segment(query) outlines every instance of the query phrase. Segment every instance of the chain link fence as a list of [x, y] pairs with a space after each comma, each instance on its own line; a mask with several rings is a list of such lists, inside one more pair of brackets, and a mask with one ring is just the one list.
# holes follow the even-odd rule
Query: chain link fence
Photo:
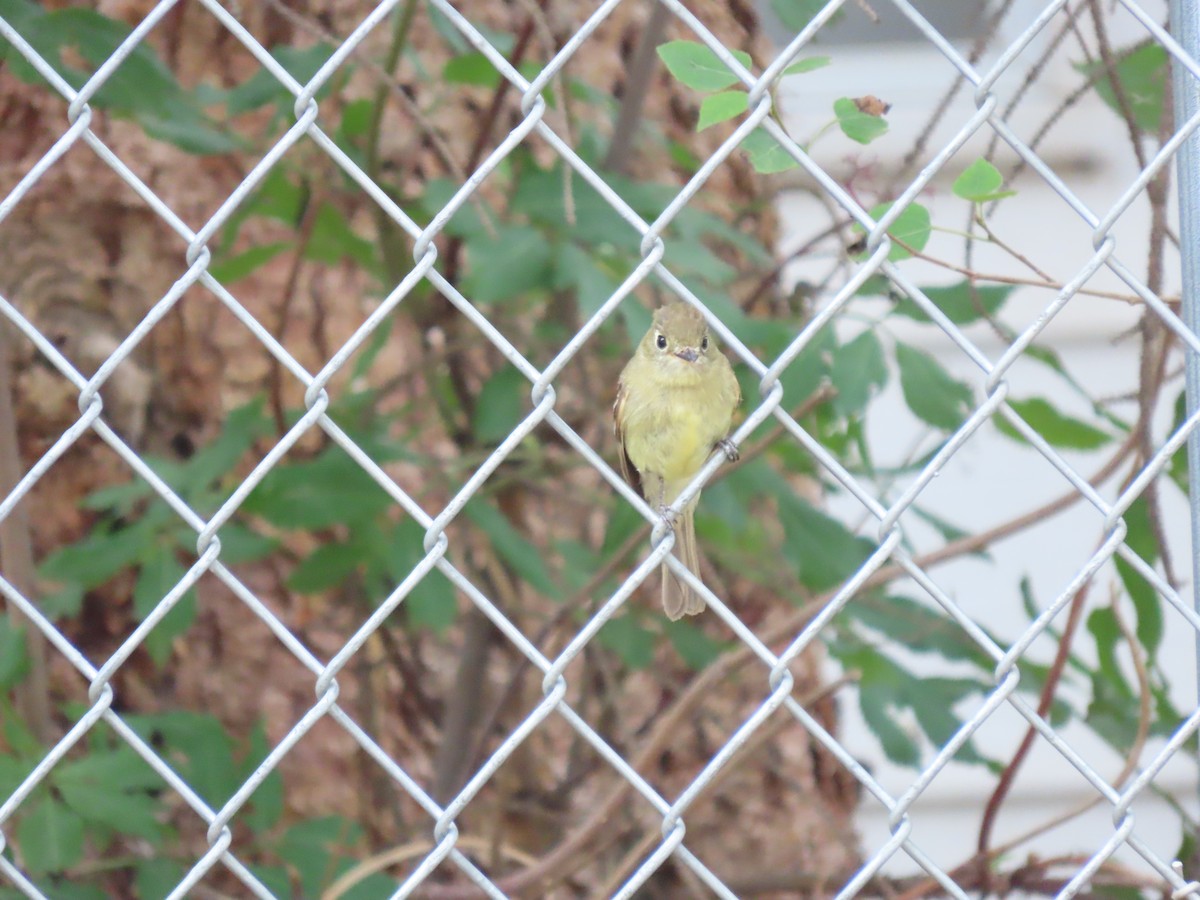
[[[1131, 809], [1173, 757], [1194, 752], [1200, 709], [1163, 728], [1161, 744], [1120, 785], [1111, 782], [1067, 741], [1035, 699], [1023, 693], [1021, 665], [1033, 644], [1061, 627], [1060, 616], [1103, 567], [1119, 559], [1200, 636], [1200, 615], [1161, 570], [1127, 543], [1127, 513], [1190, 440], [1195, 497], [1199, 341], [1194, 326], [1200, 177], [1196, 140], [1200, 8], [1185, 0], [1173, 4], [1174, 34], [1135, 2], [1119, 3], [1145, 30], [1144, 42], [1165, 50], [1173, 73], [1177, 123], [1110, 207], [1093, 210], [1008, 121], [993, 89], [1030, 45], [1075, 12], [1066, 0], [1043, 4], [988, 68], [947, 40], [908, 1], [887, 0], [952, 67], [976, 109], [881, 211], [869, 212], [847, 185], [820, 167], [777, 117], [773, 87], [846, 4], [822, 5], [769, 64], [754, 72], [683, 1], [658, 0], [662, 11], [726, 71], [717, 80], [744, 91], [745, 115], [652, 220], [633, 207], [555, 122], [553, 92], [558, 78], [623, 2], [608, 0], [579, 17], [574, 32], [536, 72], [513, 64], [494, 36], [447, 0], [430, 0], [429, 9], [519, 93], [520, 120], [457, 185], [426, 225], [421, 225], [323, 123], [320, 96], [374, 29], [398, 13], [399, 0], [380, 2], [306, 80], [299, 80], [244, 25], [237, 6], [198, 0], [188, 14], [205, 12], [292, 96], [294, 121], [195, 231], [115, 152], [97, 126], [96, 98], [184, 0], [158, 2], [81, 84], [73, 86], [19, 24], [0, 17], [0, 36], [11, 46], [7, 63], [28, 65], [69, 105], [62, 135], [0, 202], [1, 224], [74, 149], [88, 147], [186, 246], [186, 271], [86, 377], [13, 297], [0, 297], [2, 318], [78, 393], [78, 418], [9, 486], [0, 508], [5, 521], [86, 435], [95, 435], [195, 533], [195, 562], [161, 594], [116, 649], [96, 661], [81, 652], [30, 588], [5, 573], [0, 585], [6, 603], [88, 682], [87, 702], [71, 726], [0, 801], [0, 882], [29, 897], [67, 896], [32, 872], [13, 829], [34, 794], [105, 722], [157, 775], [157, 789], [177, 795], [203, 824], [208, 847], [168, 895], [194, 896], [211, 871], [227, 870], [249, 896], [279, 896], [255, 871], [234, 831], [250, 800], [312, 729], [331, 721], [426, 813], [431, 840], [390, 895], [421, 896], [434, 873], [453, 866], [487, 897], [511, 895], [464, 840], [458, 821], [528, 737], [554, 720], [565, 723], [659, 818], [662, 829], [611, 895], [635, 897], [668, 861], [687, 871], [696, 895], [738, 896], [688, 840], [689, 809], [770, 722], [790, 716], [887, 812], [892, 837], [868, 852], [848, 880], [824, 888], [842, 898], [873, 891], [890, 860], [908, 857], [946, 896], [967, 897], [960, 871], [950, 871], [915, 833], [911, 808], [992, 715], [1003, 708], [1013, 710], [1081, 775], [1112, 814], [1112, 836], [1077, 859], [1073, 873], [1053, 891], [1063, 897], [1082, 893], [1119, 850], [1130, 850], [1147, 865], [1163, 897], [1198, 893], [1176, 864], [1174, 847], [1155, 846], [1140, 835]], [[871, 551], [779, 644], [674, 559], [672, 528], [613, 470], [609, 453], [562, 413], [556, 383], [631, 295], [653, 282], [664, 294], [706, 310], [713, 333], [756, 382], [731, 439], [743, 447], [765, 422], [813, 459], [818, 473], [856, 499], [871, 518]], [[206, 575], [216, 576], [310, 674], [316, 698], [220, 807], [211, 805], [171, 762], [169, 751], [130, 723], [112, 682], [156, 628]], [[1048, 462], [1103, 519], [1103, 540], [1070, 581], [1007, 647], [998, 643], [930, 573], [906, 542], [905, 523], [931, 482], [981, 428], [1000, 421]], [[222, 535], [253, 491], [314, 431], [336, 445], [424, 531], [421, 556], [339, 651], [323, 659], [223, 554]], [[300, 145], [316, 148], [411, 242], [408, 272], [313, 373], [212, 273], [214, 243], [285, 157]], [[521, 145], [536, 137], [613, 211], [638, 239], [641, 259], [546, 363], [534, 363], [440, 267], [439, 238]], [[203, 286], [304, 389], [304, 410], [211, 514], [203, 514], [107, 419], [106, 391], [114, 374], [195, 285]], [[895, 228], [963, 145], [978, 134], [994, 135], [1070, 206], [1090, 231], [1094, 253], [998, 358], [988, 356], [912, 276], [895, 251], [913, 240]], [[438, 802], [402, 755], [388, 751], [339, 700], [339, 681], [376, 633], [436, 569], [539, 675], [544, 698], [508, 731], [453, 795]], [[669, 228], [718, 171], [755, 134], [766, 135], [847, 221], [861, 226], [861, 256], [847, 279], [816, 301], [808, 321], [776, 356], [761, 359], [673, 269], [667, 257]], [[554, 653], [518, 623], [504, 603], [453, 559], [452, 523], [531, 435], [547, 427], [653, 528], [638, 564]], [[421, 284], [429, 285], [524, 377], [531, 408], [471, 469], [449, 501], [432, 507], [401, 486], [371, 446], [329, 416], [332, 383]], [[664, 561], [704, 597], [741, 651], [756, 659], [761, 698], [675, 793], [666, 794], [588, 718], [566, 672]], [[887, 791], [805, 702], [792, 669], [861, 593], [891, 576], [911, 579], [992, 664], [992, 687], [898, 795]], [[831, 322], [840, 321], [869, 280], [881, 276], [912, 303], [976, 367], [970, 411], [895, 496], [884, 497], [811, 432], [782, 378]], [[1115, 275], [1187, 358], [1188, 410], [1116, 497], [1106, 498], [1011, 400], [1008, 374], [1058, 313], [1102, 270]], [[1112, 232], [1118, 221], [1172, 163], [1178, 170], [1184, 287], [1182, 313], [1134, 271]], [[697, 476], [678, 508], [728, 463], [716, 453]], [[608, 398], [600, 397], [594, 415], [606, 416]]]

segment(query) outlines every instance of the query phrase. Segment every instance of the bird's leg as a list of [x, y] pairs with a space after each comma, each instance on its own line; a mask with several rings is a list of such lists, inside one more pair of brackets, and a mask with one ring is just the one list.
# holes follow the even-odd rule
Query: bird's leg
[[730, 462], [737, 461], [740, 457], [740, 451], [736, 445], [727, 438], [723, 438], [714, 443], [714, 448], [722, 451]]
[[653, 475], [652, 480], [656, 490], [653, 491], [655, 498], [655, 509], [665, 521], [673, 527], [674, 517], [665, 498], [665, 479], [659, 476]]

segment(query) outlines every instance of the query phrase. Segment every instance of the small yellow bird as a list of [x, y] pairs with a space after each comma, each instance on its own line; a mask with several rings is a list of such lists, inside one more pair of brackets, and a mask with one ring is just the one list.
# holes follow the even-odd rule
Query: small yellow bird
[[[621, 374], [613, 414], [622, 474], [651, 504], [663, 509], [675, 500], [718, 446], [732, 459], [738, 452], [725, 438], [741, 398], [739, 384], [725, 355], [718, 349], [701, 314], [687, 303], [674, 302], [655, 311], [652, 325]], [[662, 603], [670, 620], [703, 612], [705, 601], [662, 565]], [[693, 573], [699, 574], [699, 561], [694, 528], [694, 510], [700, 495], [695, 495], [680, 512], [675, 550], [681, 560]]]

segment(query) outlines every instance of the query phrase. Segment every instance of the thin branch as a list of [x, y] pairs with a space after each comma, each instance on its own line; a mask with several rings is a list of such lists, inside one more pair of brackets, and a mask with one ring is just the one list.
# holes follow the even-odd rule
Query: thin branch
[[[278, 339], [284, 340], [296, 296], [300, 273], [305, 263], [307, 251], [313, 235], [318, 211], [323, 201], [323, 194], [315, 192], [308, 198], [298, 226], [296, 246], [282, 292], [282, 298], [276, 318], [274, 333]], [[277, 434], [281, 436], [287, 431], [286, 412], [283, 395], [283, 366], [275, 356], [270, 355], [271, 364], [268, 373], [268, 391], [269, 403]]]
[[609, 147], [602, 163], [603, 169], [617, 173], [625, 173], [630, 160], [633, 142], [643, 115], [644, 103], [656, 64], [656, 47], [661, 42], [669, 14], [664, 4], [654, 1], [650, 16], [643, 29], [632, 59], [622, 92], [621, 103]]
[[[1118, 612], [1115, 595], [1111, 602], [1115, 620], [1130, 649], [1139, 688], [1139, 718], [1134, 740], [1120, 771], [1109, 783], [1120, 790], [1126, 781], [1137, 769], [1137, 764], [1148, 737], [1153, 712], [1152, 705], [1153, 696], [1144, 651], [1137, 637]], [[1094, 798], [990, 850], [991, 859], [1003, 857], [1018, 847], [1082, 815], [1105, 801], [1103, 796], [1097, 794]]]
[[[1000, 808], [1009, 793], [1038, 733], [1033, 726], [1029, 725], [1021, 742], [1002, 772], [992, 793], [985, 804], [977, 842], [978, 859], [985, 860], [990, 857], [991, 837]], [[1068, 612], [1068, 617], [1053, 660], [1039, 695], [1037, 710], [1038, 715], [1044, 718], [1050, 711], [1057, 688], [1071, 654], [1071, 649], [1082, 615], [1091, 584], [1084, 584], [1071, 600]], [[981, 866], [981, 871], [986, 872], [988, 866]]]

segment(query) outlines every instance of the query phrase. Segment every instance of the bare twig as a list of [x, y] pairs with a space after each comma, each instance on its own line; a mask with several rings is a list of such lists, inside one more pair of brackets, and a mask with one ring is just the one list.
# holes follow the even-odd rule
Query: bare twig
[[622, 173], [627, 169], [631, 154], [632, 144], [641, 120], [645, 99], [656, 62], [656, 47], [661, 41], [669, 14], [664, 4], [655, 1], [633, 56], [622, 92], [621, 103], [610, 144], [602, 164], [603, 168], [613, 172]]

